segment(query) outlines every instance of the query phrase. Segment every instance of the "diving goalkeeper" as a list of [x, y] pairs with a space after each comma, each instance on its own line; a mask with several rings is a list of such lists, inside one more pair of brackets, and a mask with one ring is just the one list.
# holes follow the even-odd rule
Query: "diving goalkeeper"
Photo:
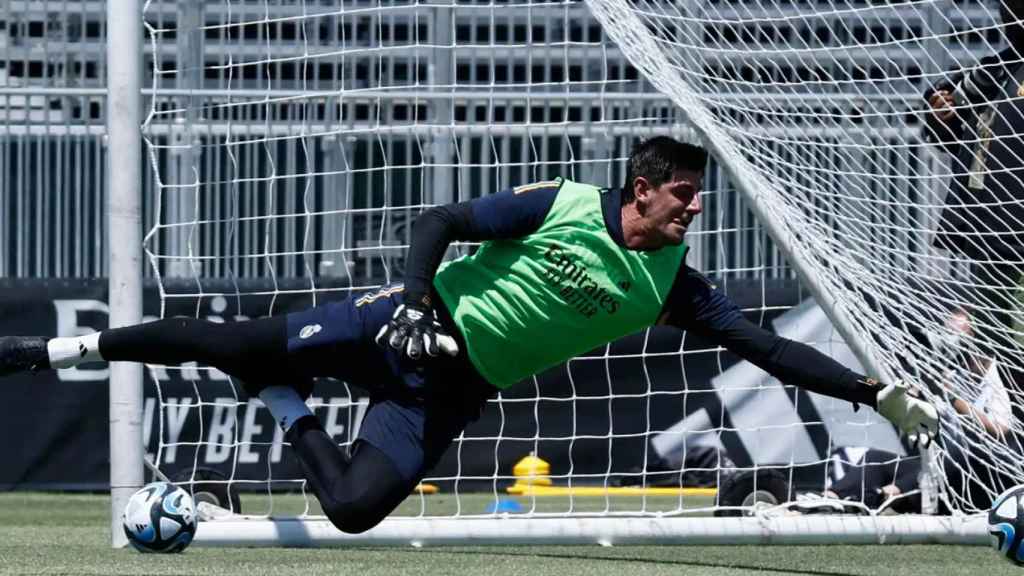
[[[345, 300], [282, 316], [225, 324], [187, 318], [173, 318], [71, 338], [9, 337], [0, 339], [0, 374], [63, 367], [100, 360], [171, 364], [199, 360], [240, 379], [249, 395], [260, 397], [283, 430], [327, 516], [338, 529], [352, 534], [368, 530], [387, 516], [437, 462], [451, 442], [500, 390], [594, 348], [654, 324], [667, 324], [702, 334], [789, 384], [874, 408], [906, 433], [930, 437], [938, 426], [935, 408], [897, 383], [881, 384], [846, 368], [808, 346], [774, 335], [745, 319], [736, 305], [686, 262], [685, 232], [701, 209], [700, 189], [707, 158], [704, 149], [659, 136], [637, 146], [630, 157], [624, 189], [606, 189], [561, 179], [527, 185], [474, 200], [427, 209], [415, 222], [404, 285], [392, 285]], [[305, 404], [314, 376], [342, 379], [368, 389], [371, 402], [350, 453], [339, 448]], [[483, 242], [475, 254], [441, 265], [446, 248], [455, 240]]]

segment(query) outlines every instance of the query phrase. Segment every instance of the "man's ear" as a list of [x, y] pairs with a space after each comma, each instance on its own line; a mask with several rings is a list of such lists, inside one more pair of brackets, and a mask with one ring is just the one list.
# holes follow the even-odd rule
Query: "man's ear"
[[642, 211], [645, 207], [651, 192], [651, 186], [649, 181], [643, 177], [636, 177], [633, 181], [633, 190], [634, 196], [637, 202], [637, 208]]

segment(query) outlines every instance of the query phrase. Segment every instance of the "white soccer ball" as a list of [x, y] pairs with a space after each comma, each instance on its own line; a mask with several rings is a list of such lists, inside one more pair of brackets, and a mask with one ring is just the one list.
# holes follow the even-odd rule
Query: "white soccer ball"
[[182, 551], [192, 542], [196, 529], [196, 510], [193, 500], [186, 490], [165, 482], [154, 482], [144, 487], [132, 496], [125, 508], [122, 520], [125, 533], [130, 543], [141, 552], [169, 553]]
[[988, 515], [988, 530], [992, 545], [1004, 558], [1018, 565], [1024, 564], [1024, 485], [1008, 489], [994, 501]]

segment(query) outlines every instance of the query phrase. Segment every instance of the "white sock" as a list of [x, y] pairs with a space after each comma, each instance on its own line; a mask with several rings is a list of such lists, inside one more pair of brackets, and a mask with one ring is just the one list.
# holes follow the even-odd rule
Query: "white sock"
[[313, 415], [313, 413], [294, 389], [288, 386], [278, 385], [276, 386], [269, 386], [259, 393], [259, 398], [264, 403], [284, 432], [288, 431], [295, 421], [304, 416]]
[[99, 339], [100, 331], [87, 335], [75, 337], [59, 337], [50, 339], [47, 344], [47, 348], [50, 366], [54, 368], [69, 368], [85, 362], [94, 362], [103, 360], [99, 350]]

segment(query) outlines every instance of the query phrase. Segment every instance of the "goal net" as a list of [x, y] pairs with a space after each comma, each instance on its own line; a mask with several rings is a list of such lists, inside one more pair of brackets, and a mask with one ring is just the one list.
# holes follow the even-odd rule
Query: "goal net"
[[934, 465], [941, 487], [931, 504], [958, 511], [984, 510], [999, 491], [1019, 483], [1019, 391], [1020, 179], [1017, 99], [1024, 95], [1020, 72], [1024, 7], [1015, 2], [967, 3], [909, 2], [877, 6], [838, 4], [811, 10], [785, 5], [694, 4], [682, 9], [666, 2], [593, 2], [591, 6], [607, 32], [659, 91], [671, 96], [703, 134], [766, 227], [770, 228], [846, 339], [875, 375], [912, 382], [944, 409], [944, 431]]
[[[871, 411], [786, 386], [696, 335], [658, 328], [635, 334], [520, 384], [493, 400], [414, 493], [382, 525], [359, 537], [344, 536], [326, 522], [266, 409], [225, 375], [207, 366], [150, 366], [144, 410], [146, 447], [160, 471], [229, 510], [202, 524], [197, 542], [258, 544], [494, 542], [789, 541], [984, 541], [975, 514], [1006, 486], [1018, 483], [1015, 293], [1019, 258], [1009, 251], [956, 250], [935, 241], [953, 183], [978, 171], [926, 139], [924, 89], [974, 67], [1005, 44], [996, 5], [913, 2], [875, 6], [860, 3], [592, 2], [151, 2], [144, 9], [147, 45], [145, 251], [160, 301], [154, 316], [187, 315], [228, 322], [298, 310], [402, 280], [412, 221], [423, 209], [557, 176], [607, 186], [622, 186], [624, 162], [635, 142], [660, 134], [702, 144], [715, 153], [705, 179], [704, 212], [689, 233], [690, 261], [764, 327], [818, 348], [854, 369], [910, 382], [945, 409], [942, 442], [922, 455]], [[340, 446], [355, 439], [369, 396], [347, 382], [319, 380], [310, 403]], [[958, 237], [975, 246], [1014, 234], [989, 225], [1012, 213], [1012, 189], [970, 210]], [[848, 500], [814, 499], [845, 481]], [[984, 139], [969, 129], [952, 139], [966, 146]], [[449, 258], [474, 249], [457, 243]]]

